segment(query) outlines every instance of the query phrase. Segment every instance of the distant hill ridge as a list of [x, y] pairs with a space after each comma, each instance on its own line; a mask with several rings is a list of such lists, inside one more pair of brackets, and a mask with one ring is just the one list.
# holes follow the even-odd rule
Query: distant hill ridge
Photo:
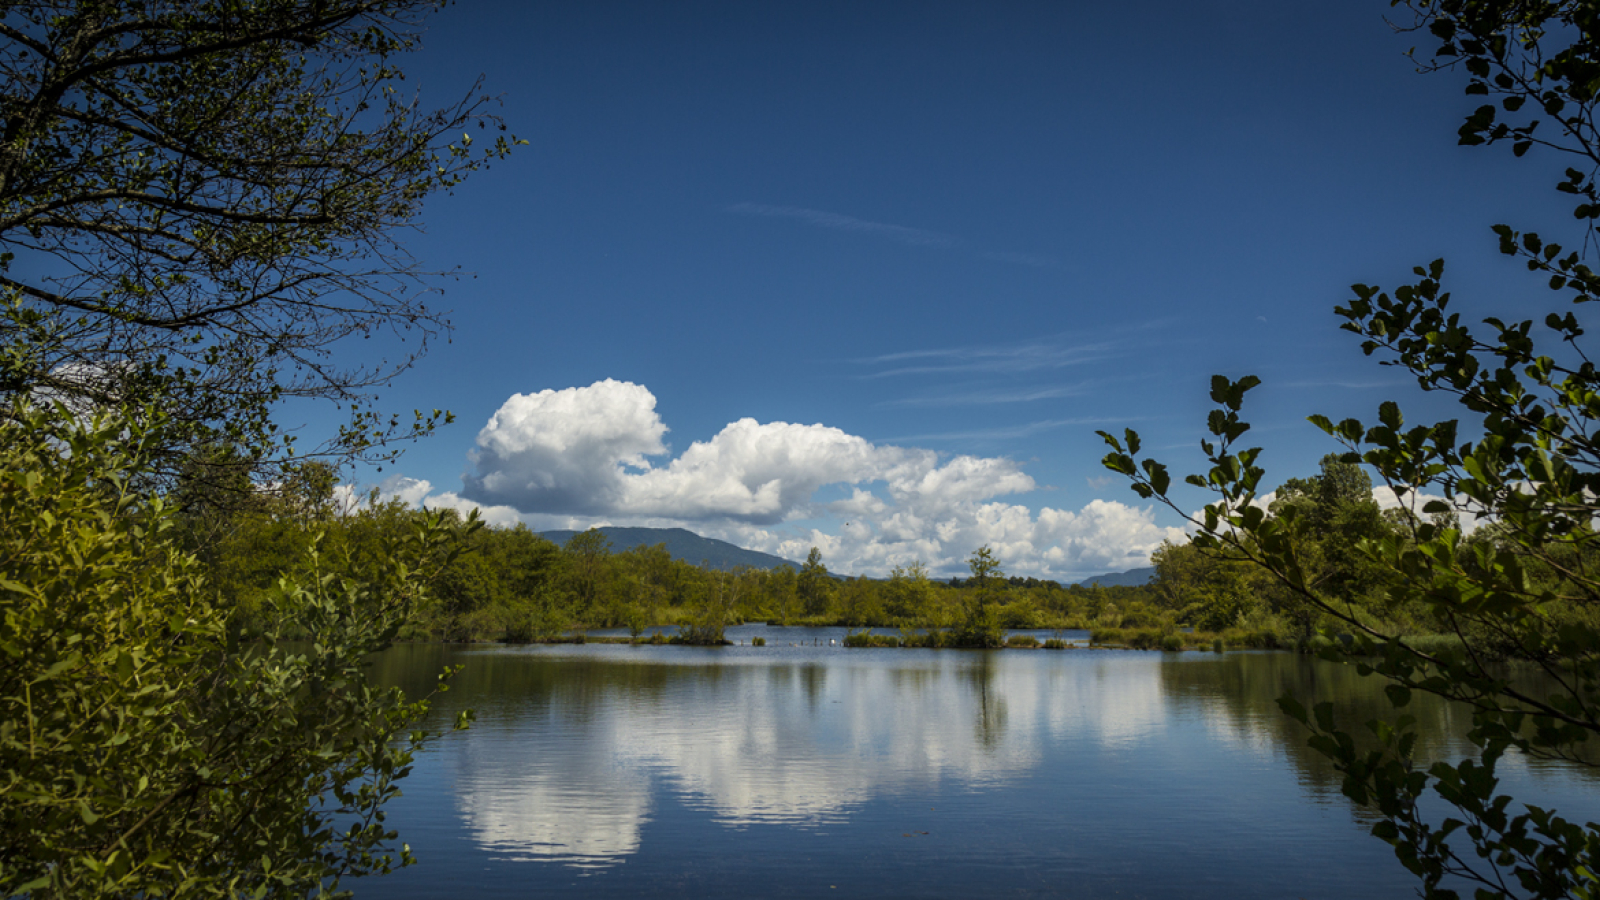
[[1120, 573], [1110, 573], [1092, 576], [1076, 583], [1088, 587], [1097, 585], [1106, 587], [1119, 586], [1144, 586], [1154, 579], [1156, 572], [1155, 567], [1140, 567]]
[[[728, 542], [704, 537], [682, 528], [654, 528], [605, 526], [598, 529], [611, 543], [613, 552], [622, 552], [638, 546], [653, 546], [661, 543], [672, 557], [696, 565], [704, 564], [714, 569], [726, 571], [738, 566], [756, 569], [769, 569], [782, 566], [799, 571], [800, 564], [774, 555], [742, 548]], [[1156, 577], [1155, 567], [1141, 567], [1118, 573], [1108, 573], [1091, 576], [1076, 582], [1084, 586], [1144, 586]], [[541, 536], [563, 546], [578, 532], [571, 530], [541, 531]], [[830, 572], [835, 577], [849, 577]]]
[[[740, 565], [755, 569], [769, 569], [781, 566], [799, 570], [798, 564], [774, 555], [745, 549], [721, 540], [706, 538], [682, 528], [652, 528], [605, 526], [598, 529], [611, 543], [613, 552], [622, 552], [638, 546], [653, 546], [661, 543], [673, 558], [697, 565], [705, 564], [711, 568], [725, 571]], [[540, 532], [541, 536], [563, 546], [578, 532], [570, 530]]]

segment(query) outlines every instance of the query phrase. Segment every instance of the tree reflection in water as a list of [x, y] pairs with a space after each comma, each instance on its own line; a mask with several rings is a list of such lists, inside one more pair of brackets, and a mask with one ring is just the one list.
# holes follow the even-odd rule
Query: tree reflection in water
[[[764, 854], [741, 863], [752, 873], [807, 859], [803, 834], [822, 837], [944, 798], [938, 821], [965, 851], [992, 862], [1015, 857], [1018, 878], [1031, 865], [1084, 866], [1087, 850], [1067, 842], [1142, 843], [1184, 853], [1245, 852], [1206, 832], [1217, 821], [1244, 822], [1313, 843], [1360, 834], [1333, 772], [1274, 701], [1288, 691], [1308, 701], [1336, 697], [1352, 722], [1388, 712], [1380, 685], [1343, 667], [1282, 653], [1174, 654], [1106, 651], [1003, 651], [847, 650], [827, 647], [701, 648], [602, 645], [501, 648], [400, 646], [374, 662], [379, 677], [415, 692], [426, 691], [440, 666], [466, 664], [432, 714], [441, 726], [463, 706], [477, 710], [477, 725], [451, 738], [417, 767], [448, 784], [432, 807], [409, 814], [459, 822], [458, 834], [490, 863], [539, 860], [593, 873], [643, 859], [668, 832], [697, 835], [677, 853], [734, 867], [718, 845], [752, 829], [768, 829]], [[1462, 752], [1467, 719], [1459, 712], [1420, 696], [1408, 710], [1419, 718], [1419, 755], [1430, 759]], [[1136, 855], [1104, 875], [1114, 886], [1144, 865]], [[1572, 785], [1568, 769], [1534, 765], [1527, 772]], [[910, 870], [890, 869], [885, 884], [912, 878]], [[1343, 812], [1319, 825], [1315, 808]], [[919, 826], [894, 824], [894, 839]], [[670, 818], [670, 831], [651, 825]]]

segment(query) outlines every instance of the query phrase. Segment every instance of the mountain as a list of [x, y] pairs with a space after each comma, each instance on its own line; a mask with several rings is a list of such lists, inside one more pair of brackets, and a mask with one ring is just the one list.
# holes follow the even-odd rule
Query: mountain
[[[745, 549], [724, 541], [703, 537], [682, 528], [657, 529], [650, 528], [605, 526], [597, 529], [610, 540], [613, 552], [621, 552], [637, 546], [651, 546], [662, 543], [672, 557], [696, 565], [705, 564], [710, 568], [725, 570], [738, 566], [763, 569], [785, 566], [798, 570], [798, 564], [773, 555]], [[569, 530], [540, 532], [541, 536], [562, 546], [578, 532]]]
[[1148, 583], [1155, 577], [1156, 571], [1154, 567], [1142, 567], [1119, 573], [1110, 573], [1092, 576], [1077, 583], [1087, 587], [1097, 585], [1109, 587], [1114, 586], [1142, 586]]

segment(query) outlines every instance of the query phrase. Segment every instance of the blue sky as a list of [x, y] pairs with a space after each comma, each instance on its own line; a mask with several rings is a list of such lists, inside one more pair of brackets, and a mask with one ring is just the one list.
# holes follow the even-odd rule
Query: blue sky
[[[797, 559], [815, 544], [835, 572], [877, 574], [913, 560], [953, 573], [978, 544], [992, 545], [1010, 573], [1067, 579], [1138, 565], [1183, 522], [1145, 504], [1101, 468], [1098, 429], [1134, 428], [1179, 473], [1197, 469], [1211, 373], [1264, 378], [1247, 409], [1272, 482], [1310, 473], [1333, 445], [1303, 419], [1310, 413], [1371, 418], [1382, 399], [1399, 398], [1414, 421], [1454, 414], [1365, 357], [1331, 312], [1355, 281], [1393, 286], [1435, 256], [1449, 259], [1448, 284], [1467, 318], [1544, 303], [1517, 264], [1496, 254], [1493, 223], [1550, 231], [1571, 220], [1553, 189], [1560, 160], [1455, 145], [1460, 117], [1475, 106], [1456, 74], [1419, 75], [1403, 52], [1427, 36], [1393, 32], [1387, 2], [921, 3], [549, 3], [473, 0], [430, 18], [422, 51], [407, 59], [408, 84], [435, 106], [460, 97], [480, 73], [510, 129], [530, 145], [431, 205], [406, 246], [427, 267], [468, 273], [445, 287], [456, 331], [381, 395], [386, 409], [450, 408], [459, 418], [383, 472], [355, 471], [351, 480], [432, 505], [483, 506], [493, 522], [527, 521], [534, 528], [671, 524]], [[313, 430], [330, 426], [331, 412], [293, 410]]]

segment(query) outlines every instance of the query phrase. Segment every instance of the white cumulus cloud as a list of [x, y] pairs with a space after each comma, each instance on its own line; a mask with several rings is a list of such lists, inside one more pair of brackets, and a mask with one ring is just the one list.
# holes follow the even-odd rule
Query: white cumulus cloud
[[531, 395], [515, 394], [505, 402], [480, 432], [472, 459], [478, 471], [464, 477], [463, 496], [478, 502], [512, 506], [524, 512], [602, 513], [618, 504], [625, 487], [623, 467], [648, 468], [646, 457], [666, 452], [662, 439], [667, 429], [655, 411], [655, 397], [642, 386], [608, 379], [586, 388], [547, 390]]
[[[1001, 457], [943, 456], [931, 450], [875, 443], [830, 426], [740, 419], [670, 459], [654, 395], [642, 385], [608, 379], [589, 386], [514, 395], [490, 418], [478, 435], [462, 491], [428, 496], [426, 506], [489, 509], [491, 522], [517, 515], [530, 523], [679, 525], [744, 546], [798, 560], [818, 546], [832, 570], [853, 574], [885, 574], [891, 567], [921, 561], [938, 571], [959, 571], [966, 556], [979, 546], [989, 545], [1014, 573], [1064, 578], [1143, 565], [1163, 539], [1182, 540], [1182, 529], [1157, 526], [1151, 510], [1098, 499], [1078, 511], [1031, 507], [998, 499], [1033, 492], [1038, 486], [1016, 461]], [[844, 489], [849, 495], [830, 502], [817, 499], [824, 488]], [[829, 528], [801, 527], [808, 520], [831, 520]]]
[[662, 438], [667, 429], [655, 411], [655, 397], [642, 385], [606, 380], [587, 387], [512, 396], [480, 431], [471, 459], [477, 471], [464, 476], [463, 498], [480, 503], [511, 506], [530, 514], [600, 515], [701, 520], [726, 519], [771, 525], [813, 513], [812, 497], [825, 485], [885, 482], [896, 501], [943, 508], [989, 497], [1033, 490], [1036, 484], [1011, 459], [959, 456], [943, 462], [935, 451], [878, 445], [833, 427], [739, 419], [707, 441], [697, 441], [664, 465], [654, 466], [648, 458], [667, 454]]

